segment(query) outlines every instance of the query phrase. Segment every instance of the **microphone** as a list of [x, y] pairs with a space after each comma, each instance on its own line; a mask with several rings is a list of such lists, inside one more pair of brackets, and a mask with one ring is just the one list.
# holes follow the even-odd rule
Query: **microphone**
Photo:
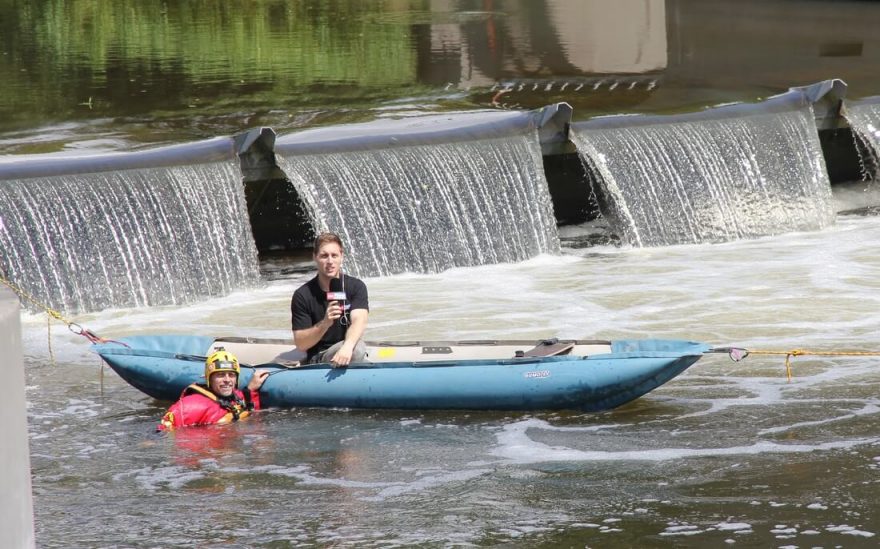
[[326, 294], [327, 301], [339, 301], [344, 302], [347, 298], [342, 281], [338, 278], [330, 278], [329, 290]]

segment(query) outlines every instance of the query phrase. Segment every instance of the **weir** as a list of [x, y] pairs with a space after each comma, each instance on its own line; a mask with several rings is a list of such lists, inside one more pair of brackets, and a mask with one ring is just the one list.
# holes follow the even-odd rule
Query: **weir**
[[48, 157], [39, 163], [0, 162], [0, 209], [0, 269], [5, 276], [42, 304], [68, 313], [100, 310], [105, 308], [181, 304], [208, 296], [222, 294], [259, 280], [257, 254], [250, 231], [241, 182], [231, 139], [217, 139], [201, 144], [136, 153], [72, 158]]
[[552, 204], [543, 171], [539, 131], [547, 125], [541, 114], [494, 113], [486, 114], [340, 127], [277, 138], [276, 149], [277, 161], [305, 203], [315, 231], [331, 230], [340, 233], [347, 245], [347, 266], [355, 275], [370, 276], [407, 272], [435, 273], [453, 267], [520, 261], [542, 253], [558, 253], [559, 244]]
[[[0, 158], [0, 274], [45, 305], [68, 313], [115, 307], [178, 304], [243, 288], [260, 280], [257, 252], [306, 248], [313, 231], [340, 231], [348, 247], [348, 266], [360, 276], [439, 271], [453, 267], [517, 261], [559, 250], [557, 224], [579, 223], [594, 216], [596, 201], [618, 235], [636, 246], [722, 241], [825, 227], [833, 222], [830, 183], [878, 178], [878, 100], [844, 103], [845, 83], [831, 79], [757, 103], [723, 106], [696, 113], [668, 116], [610, 116], [571, 124], [572, 108], [563, 102], [535, 111], [486, 111], [384, 119], [368, 123], [312, 129], [278, 137], [271, 128], [256, 128], [239, 135], [136, 152], [75, 156], [32, 155]], [[861, 169], [827, 169], [826, 160], [858, 165], [861, 151]]]
[[576, 143], [596, 191], [601, 211], [615, 232], [633, 246], [658, 246], [691, 243], [721, 242], [794, 231], [822, 229], [834, 222], [830, 187], [810, 100], [802, 90], [794, 90], [759, 104], [722, 107], [698, 113], [673, 116], [634, 116], [601, 118], [572, 125], [572, 140]]

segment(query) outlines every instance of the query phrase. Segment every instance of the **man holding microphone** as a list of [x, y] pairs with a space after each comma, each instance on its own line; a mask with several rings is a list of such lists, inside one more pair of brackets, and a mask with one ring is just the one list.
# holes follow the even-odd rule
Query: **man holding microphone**
[[359, 279], [343, 274], [341, 268], [344, 255], [342, 241], [338, 235], [331, 233], [322, 233], [316, 238], [313, 250], [313, 258], [317, 267], [317, 275], [294, 292], [291, 303], [292, 329], [297, 349], [307, 352], [307, 363], [329, 362], [335, 367], [344, 367], [353, 362], [362, 362], [366, 354], [366, 347], [362, 340], [367, 324], [369, 311], [367, 286]]

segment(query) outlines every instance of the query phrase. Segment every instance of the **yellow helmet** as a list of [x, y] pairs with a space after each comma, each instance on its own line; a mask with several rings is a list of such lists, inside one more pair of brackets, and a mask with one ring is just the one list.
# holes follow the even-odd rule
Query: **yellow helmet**
[[205, 379], [210, 384], [210, 376], [215, 373], [222, 371], [234, 371], [237, 379], [240, 374], [240, 368], [238, 360], [234, 355], [221, 348], [208, 357], [205, 364]]

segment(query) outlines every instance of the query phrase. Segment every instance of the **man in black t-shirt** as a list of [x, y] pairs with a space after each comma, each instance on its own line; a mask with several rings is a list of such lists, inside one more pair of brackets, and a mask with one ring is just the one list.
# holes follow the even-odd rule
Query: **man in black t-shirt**
[[360, 280], [342, 273], [343, 249], [341, 239], [334, 233], [323, 233], [316, 238], [313, 253], [318, 272], [316, 276], [293, 293], [291, 304], [292, 328], [297, 348], [307, 353], [307, 363], [331, 362], [334, 367], [342, 367], [354, 362], [362, 362], [367, 354], [362, 338], [367, 324], [369, 310], [367, 286]]

